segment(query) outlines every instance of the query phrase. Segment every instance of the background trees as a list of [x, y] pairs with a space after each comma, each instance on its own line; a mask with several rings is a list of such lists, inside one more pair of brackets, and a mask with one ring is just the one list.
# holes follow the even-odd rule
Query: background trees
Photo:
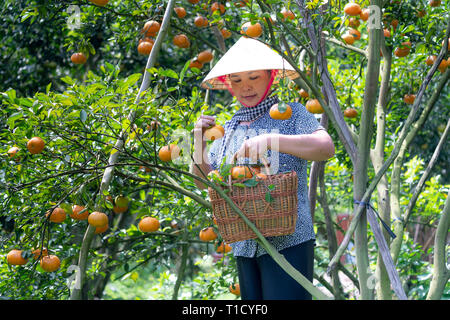
[[[360, 200], [372, 183], [371, 203], [398, 236], [393, 241], [385, 234], [407, 297], [416, 299], [447, 297], [448, 272], [439, 257], [444, 257], [448, 226], [448, 205], [444, 207], [449, 190], [448, 153], [445, 143], [449, 119], [448, 69], [444, 68], [449, 35], [447, 1], [435, 7], [420, 1], [359, 3], [363, 10], [374, 4], [382, 8], [382, 28], [368, 30], [371, 21], [362, 14], [350, 16], [343, 11], [345, 4], [267, 1], [223, 1], [225, 12], [211, 10], [214, 1], [110, 1], [103, 7], [88, 1], [32, 1], [17, 4], [6, 0], [1, 10], [2, 37], [0, 75], [1, 83], [1, 127], [0, 216], [3, 229], [1, 236], [0, 295], [9, 298], [66, 299], [74, 295], [67, 286], [77, 273], [85, 275], [79, 298], [135, 298], [118, 292], [118, 286], [130, 282], [155, 287], [154, 298], [199, 298], [232, 297], [227, 287], [237, 281], [232, 254], [226, 253], [223, 259], [215, 252], [218, 242], [204, 243], [198, 237], [200, 230], [213, 224], [207, 193], [197, 189], [189, 172], [190, 131], [200, 112], [216, 114], [218, 123], [224, 123], [239, 106], [226, 93], [199, 89], [198, 84], [210, 68], [240, 35], [241, 26], [246, 22], [259, 23], [263, 32], [258, 38], [282, 54], [298, 68], [302, 77], [277, 93], [290, 100], [298, 99], [305, 105], [309, 99], [317, 98], [326, 113], [317, 115], [332, 135], [336, 146], [336, 157], [324, 164], [311, 165], [310, 196], [318, 199], [314, 218], [318, 237], [315, 283], [327, 294], [340, 298], [358, 297], [386, 299], [395, 298], [371, 229], [362, 217], [353, 240], [356, 250], [346, 254], [356, 256], [356, 262], [337, 267], [330, 279], [325, 272], [338, 247], [334, 245], [337, 215], [359, 210], [352, 200]], [[71, 219], [70, 213], [74, 204], [107, 213], [109, 220], [109, 229], [98, 235], [88, 228], [88, 221]], [[58, 256], [62, 264], [56, 272], [45, 273], [31, 252], [38, 247]], [[159, 149], [172, 142], [182, 148], [181, 158], [163, 163], [158, 156]], [[138, 222], [145, 216], [152, 216], [160, 221], [159, 231], [146, 233], [139, 231]], [[23, 267], [6, 264], [6, 255], [12, 249], [21, 249], [28, 261]], [[30, 154], [25, 146], [34, 135], [46, 141], [43, 153]], [[67, 216], [63, 223], [52, 223], [45, 214], [57, 207], [65, 209]], [[122, 194], [130, 200], [126, 211], [118, 214], [114, 200]], [[212, 52], [215, 59], [208, 63], [191, 65], [205, 49]], [[178, 34], [185, 34], [189, 41], [189, 47], [181, 48], [172, 41]], [[85, 64], [72, 64], [71, 55], [80, 51], [88, 57]], [[150, 57], [138, 53], [139, 41], [151, 43]], [[144, 28], [146, 21], [158, 21], [160, 29], [155, 32]], [[392, 155], [392, 162], [379, 180], [376, 175]], [[194, 20], [200, 15], [210, 24], [199, 28]], [[343, 117], [347, 107], [356, 110], [356, 118]], [[347, 44], [342, 34], [356, 34], [353, 44]], [[174, 10], [166, 10], [169, 5], [186, 10], [184, 18]], [[12, 157], [6, 152], [15, 145], [19, 150]], [[432, 279], [442, 285], [428, 290]], [[427, 57], [437, 56], [434, 64], [427, 65]], [[408, 53], [399, 58], [397, 47]], [[171, 13], [165, 25], [163, 19], [165, 12]]]

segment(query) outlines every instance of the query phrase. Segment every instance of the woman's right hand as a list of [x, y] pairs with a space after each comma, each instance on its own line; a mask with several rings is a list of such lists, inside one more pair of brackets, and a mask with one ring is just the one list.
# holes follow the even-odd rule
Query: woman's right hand
[[207, 129], [215, 125], [216, 124], [214, 116], [205, 115], [201, 115], [199, 119], [197, 121], [194, 127], [194, 130], [198, 130], [201, 129], [203, 133], [206, 129]]
[[205, 130], [215, 125], [216, 124], [214, 116], [204, 115], [202, 114], [195, 124], [193, 129], [194, 141], [194, 149], [195, 147], [194, 155], [194, 159], [195, 163], [203, 163], [203, 151], [206, 146], [206, 142], [203, 136]]

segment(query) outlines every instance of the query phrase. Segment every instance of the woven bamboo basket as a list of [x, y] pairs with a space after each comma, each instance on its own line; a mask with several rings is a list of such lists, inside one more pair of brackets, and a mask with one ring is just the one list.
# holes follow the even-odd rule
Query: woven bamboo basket
[[[295, 171], [268, 175], [266, 179], [255, 178], [258, 183], [256, 186], [246, 187], [236, 185], [236, 183], [242, 184], [247, 179], [229, 180], [228, 187], [230, 191], [228, 195], [250, 221], [255, 224], [256, 228], [266, 237], [292, 234], [295, 230], [297, 215], [298, 197], [297, 199], [298, 179]], [[244, 221], [218, 193], [213, 188], [209, 187], [208, 189], [214, 217], [216, 219], [219, 232], [226, 243], [231, 243], [239, 241], [257, 238], [256, 235]], [[270, 197], [266, 196], [269, 191]]]

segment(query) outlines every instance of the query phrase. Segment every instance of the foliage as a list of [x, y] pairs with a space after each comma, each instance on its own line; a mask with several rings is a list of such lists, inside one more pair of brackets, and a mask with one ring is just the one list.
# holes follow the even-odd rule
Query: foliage
[[[207, 245], [198, 240], [199, 230], [213, 224], [210, 208], [198, 199], [207, 199], [207, 191], [198, 189], [189, 173], [192, 128], [201, 113], [215, 115], [222, 125], [240, 105], [226, 92], [206, 92], [197, 85], [223, 53], [215, 33], [215, 26], [232, 31], [232, 37], [224, 42], [229, 47], [240, 35], [240, 27], [244, 21], [260, 22], [265, 30], [261, 40], [293, 57], [313, 85], [322, 85], [302, 19], [282, 20], [281, 9], [288, 6], [298, 18], [302, 16], [294, 2], [266, 1], [250, 1], [243, 7], [239, 1], [227, 1], [225, 15], [209, 12], [210, 0], [194, 5], [186, 1], [176, 3], [184, 6], [189, 14], [184, 20], [173, 16], [155, 66], [147, 71], [150, 78], [149, 89], [136, 101], [148, 57], [139, 55], [136, 49], [144, 23], [149, 20], [161, 21], [167, 1], [111, 0], [106, 7], [99, 7], [86, 0], [53, 2], [34, 0], [25, 2], [5, 0], [0, 9], [1, 64], [0, 69], [0, 197], [0, 299], [68, 299], [74, 274], [70, 266], [76, 266], [87, 221], [77, 221], [67, 217], [64, 223], [54, 224], [46, 220], [45, 213], [60, 205], [70, 214], [72, 204], [85, 205], [90, 211], [101, 210], [109, 215], [108, 232], [96, 235], [89, 252], [88, 289], [83, 298], [102, 297], [106, 299], [170, 299], [178, 276], [182, 246], [187, 244], [189, 249], [178, 299], [234, 299], [227, 287], [238, 279], [232, 254], [212, 263], [216, 242]], [[403, 94], [416, 92], [429, 68], [424, 62], [429, 54], [438, 54], [446, 27], [445, 7], [427, 8], [427, 15], [419, 19], [414, 12], [426, 7], [425, 1], [410, 0], [399, 3], [394, 0], [384, 6], [384, 19], [387, 27], [394, 17], [401, 22], [385, 43], [390, 51], [407, 39], [413, 43], [411, 54], [405, 58], [393, 57], [391, 86], [388, 98], [385, 153], [389, 155], [411, 107], [403, 102]], [[307, 3], [311, 10], [314, 24], [323, 28], [336, 42], [327, 42], [327, 63], [341, 109], [352, 107], [358, 111], [358, 118], [345, 120], [354, 133], [358, 133], [364, 98], [367, 59], [355, 50], [337, 45], [348, 26], [348, 17], [343, 14], [341, 6], [333, 4], [325, 14], [320, 14], [318, 2]], [[412, 193], [442, 134], [438, 127], [448, 120], [449, 94], [446, 86], [432, 112], [409, 148], [402, 177], [401, 210], [406, 208]], [[325, 183], [329, 205], [333, 214], [352, 212], [353, 208], [353, 166], [332, 124], [329, 131], [335, 142], [336, 156], [326, 164]], [[449, 185], [448, 148], [443, 148], [439, 160], [418, 201], [412, 218], [422, 217], [431, 225], [438, 221]], [[406, 237], [399, 258], [399, 268], [411, 298], [424, 299], [429, 286], [431, 266], [423, 261], [419, 246]], [[127, 136], [111, 183], [103, 195], [98, 192], [109, 157], [116, 152], [114, 145], [123, 131]], [[31, 255], [33, 248], [46, 248], [61, 259], [61, 268], [55, 273], [45, 273]], [[162, 163], [158, 158], [158, 149], [174, 142], [182, 147], [182, 158], [170, 163]], [[307, 101], [298, 95], [299, 83], [277, 85], [276, 93], [286, 100]], [[136, 227], [140, 219], [147, 215], [158, 218], [161, 224], [159, 232], [144, 234]], [[24, 266], [11, 266], [6, 263], [6, 255], [13, 247], [24, 250], [30, 261]], [[315, 217], [319, 248], [326, 248], [327, 242], [323, 212], [318, 206]], [[189, 64], [199, 52], [208, 49], [214, 53], [214, 60], [201, 69], [189, 68]], [[127, 195], [131, 202], [127, 213], [116, 214], [107, 196]], [[27, 151], [26, 142], [36, 135], [45, 140], [44, 153], [33, 155]], [[172, 43], [173, 35], [185, 32], [192, 41], [188, 49], [177, 48]], [[368, 44], [367, 24], [360, 23], [361, 39], [352, 46], [365, 50]], [[317, 274], [323, 274], [329, 258], [324, 250], [318, 250]], [[70, 54], [83, 51], [88, 57], [87, 64], [78, 66], [71, 63]], [[199, 13], [209, 19], [211, 26], [200, 31], [192, 22]], [[435, 90], [442, 73], [437, 72], [422, 101], [425, 105]], [[13, 159], [7, 152], [12, 145], [21, 149]], [[375, 263], [376, 250], [371, 237], [371, 262]], [[131, 124], [127, 116], [136, 112], [135, 121]], [[155, 131], [151, 126], [152, 120], [160, 123]], [[372, 204], [376, 205], [377, 195], [373, 194]], [[369, 180], [375, 175], [370, 167]]]

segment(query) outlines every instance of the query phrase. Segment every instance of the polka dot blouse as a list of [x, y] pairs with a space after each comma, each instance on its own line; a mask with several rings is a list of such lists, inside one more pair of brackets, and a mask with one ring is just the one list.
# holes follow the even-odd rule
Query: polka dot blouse
[[[295, 170], [298, 176], [298, 217], [294, 234], [282, 236], [268, 237], [266, 238], [278, 251], [304, 242], [315, 238], [308, 198], [307, 177], [307, 161], [289, 154], [268, 150], [268, 159], [270, 162], [270, 169], [272, 174]], [[243, 141], [258, 135], [268, 133], [277, 133], [287, 135], [293, 135], [310, 134], [317, 130], [323, 129], [313, 114], [309, 113], [303, 105], [299, 103], [289, 103], [293, 112], [291, 118], [287, 120], [276, 120], [271, 118], [268, 111], [257, 119], [248, 125], [239, 124], [233, 133], [228, 146], [225, 150], [226, 159], [231, 159], [232, 155], [239, 150]], [[251, 239], [229, 244], [232, 246], [234, 256], [253, 257], [258, 257], [267, 253], [265, 249], [258, 245], [255, 240]], [[209, 146], [208, 159], [213, 170], [218, 169], [223, 159], [218, 159], [219, 155], [220, 144], [224, 138], [216, 140]], [[230, 134], [229, 125], [230, 120], [224, 124], [225, 134]]]

